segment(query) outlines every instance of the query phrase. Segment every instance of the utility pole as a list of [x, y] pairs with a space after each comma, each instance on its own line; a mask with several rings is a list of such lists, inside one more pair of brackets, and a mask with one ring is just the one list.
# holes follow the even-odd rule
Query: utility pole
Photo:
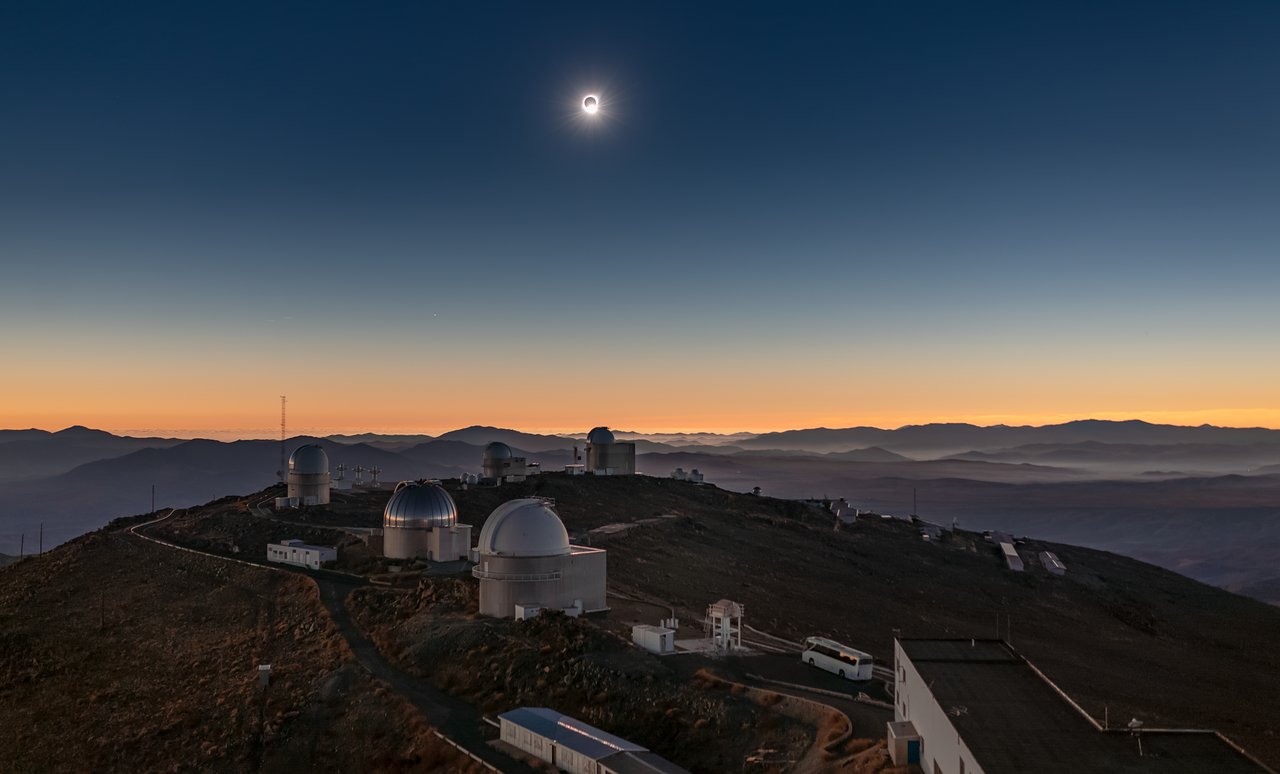
[[153, 516], [156, 510], [155, 505], [155, 486], [153, 483], [151, 486], [151, 510], [150, 512]]
[[278, 475], [281, 483], [285, 483], [286, 477], [286, 406], [287, 398], [284, 394], [280, 396], [281, 406], [280, 431], [280, 466]]
[[25, 557], [25, 533], [22, 533], [20, 537], [20, 559]]
[[41, 521], [39, 529], [38, 555], [42, 555], [43, 551], [43, 524]]

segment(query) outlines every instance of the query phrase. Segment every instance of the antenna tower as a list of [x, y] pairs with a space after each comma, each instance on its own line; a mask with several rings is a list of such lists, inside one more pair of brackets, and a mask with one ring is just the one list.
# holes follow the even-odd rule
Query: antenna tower
[[285, 395], [280, 395], [281, 412], [280, 421], [280, 446], [279, 450], [280, 458], [280, 464], [278, 475], [281, 484], [285, 481], [287, 463], [286, 458], [286, 405], [287, 399]]

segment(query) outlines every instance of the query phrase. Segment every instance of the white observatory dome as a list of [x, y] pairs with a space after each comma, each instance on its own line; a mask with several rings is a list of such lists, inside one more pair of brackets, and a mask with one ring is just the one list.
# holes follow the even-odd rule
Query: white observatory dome
[[614, 434], [605, 426], [593, 428], [588, 434], [587, 438], [588, 442], [594, 445], [612, 444], [616, 442]]
[[417, 528], [422, 529], [454, 527], [457, 522], [457, 508], [451, 497], [440, 485], [422, 482], [400, 482], [384, 509], [384, 527]]
[[570, 552], [568, 533], [559, 516], [547, 501], [537, 498], [525, 498], [510, 501], [496, 508], [486, 521], [480, 533], [478, 549], [481, 554], [532, 557], [565, 555]]
[[492, 442], [486, 446], [484, 453], [485, 460], [499, 460], [512, 459], [514, 455], [510, 447], [504, 443], [498, 442]]
[[289, 458], [288, 465], [288, 472], [303, 475], [314, 475], [327, 474], [329, 470], [328, 456], [320, 445], [305, 445], [296, 449]]

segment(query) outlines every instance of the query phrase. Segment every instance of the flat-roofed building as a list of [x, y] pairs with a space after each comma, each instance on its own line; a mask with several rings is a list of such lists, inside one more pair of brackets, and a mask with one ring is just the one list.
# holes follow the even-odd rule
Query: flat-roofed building
[[268, 543], [267, 548], [267, 559], [272, 562], [289, 564], [318, 570], [324, 562], [337, 560], [337, 549], [332, 547], [311, 545], [295, 538], [277, 543]]
[[649, 624], [640, 624], [632, 627], [632, 635], [633, 643], [645, 650], [655, 654], [662, 655], [674, 653], [674, 642], [675, 630], [664, 626], [657, 626]]
[[1003, 558], [1006, 562], [1007, 568], [1013, 571], [1020, 572], [1025, 570], [1024, 564], [1012, 542], [1001, 542], [999, 545]]
[[1199, 774], [1240, 774], [1267, 771], [1213, 731], [1145, 729], [1138, 739], [1128, 727], [1105, 729], [1045, 676], [1003, 641], [975, 639], [902, 639], [895, 641], [895, 719], [888, 726], [889, 751], [896, 765], [918, 764], [926, 774], [1076, 774], [1080, 772]]
[[1043, 551], [1039, 553], [1039, 558], [1045, 570], [1051, 574], [1060, 576], [1065, 575], [1066, 567], [1057, 556], [1055, 553], [1048, 551]]
[[554, 766], [559, 770], [576, 774], [688, 774], [687, 770], [636, 744], [551, 709], [542, 707], [522, 707], [498, 715], [501, 741]]

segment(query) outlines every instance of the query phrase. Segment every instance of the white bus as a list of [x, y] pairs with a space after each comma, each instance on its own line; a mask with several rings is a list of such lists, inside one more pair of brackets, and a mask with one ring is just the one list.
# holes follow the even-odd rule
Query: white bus
[[829, 639], [818, 637], [810, 637], [805, 640], [805, 649], [800, 656], [803, 662], [836, 674], [843, 678], [853, 680], [872, 680], [873, 657], [869, 654], [854, 649]]

